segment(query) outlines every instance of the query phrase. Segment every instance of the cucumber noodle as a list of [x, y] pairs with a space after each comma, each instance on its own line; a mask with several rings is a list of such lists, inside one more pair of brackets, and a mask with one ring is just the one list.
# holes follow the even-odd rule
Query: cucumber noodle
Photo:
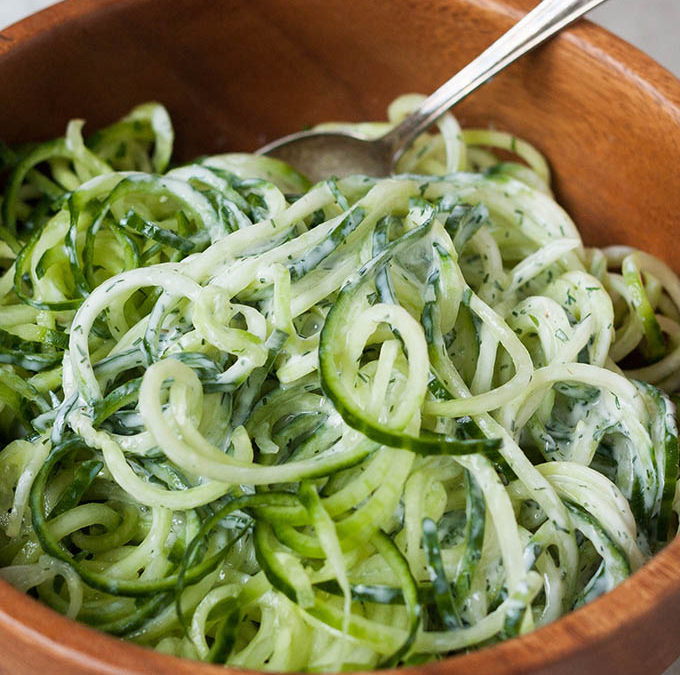
[[[174, 133], [164, 107], [148, 103], [84, 141], [81, 121], [71, 121], [63, 139], [0, 151], [6, 179], [1, 221], [0, 394], [0, 556], [0, 577], [72, 618], [162, 652], [241, 667], [281, 671], [359, 669], [417, 663], [495, 643], [547, 623], [618, 585], [676, 534], [678, 454], [673, 392], [680, 386], [680, 282], [663, 262], [631, 248], [586, 249], [573, 223], [551, 196], [547, 163], [531, 145], [501, 131], [462, 130], [449, 114], [404, 155], [394, 178], [348, 177], [311, 184], [295, 170], [273, 159], [241, 153], [209, 157], [168, 170]], [[408, 95], [391, 104], [389, 122], [354, 125], [369, 136], [382, 133], [420, 100]]]

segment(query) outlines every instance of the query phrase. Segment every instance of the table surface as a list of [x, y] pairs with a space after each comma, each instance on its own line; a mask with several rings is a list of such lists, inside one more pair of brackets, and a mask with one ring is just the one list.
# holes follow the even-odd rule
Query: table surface
[[[590, 13], [589, 18], [626, 40], [651, 56], [658, 62], [680, 78], [680, 41], [677, 36], [680, 29], [680, 0], [611, 0]], [[30, 14], [56, 2], [56, 0], [0, 0], [0, 29]], [[664, 675], [680, 675], [680, 660], [667, 670]]]

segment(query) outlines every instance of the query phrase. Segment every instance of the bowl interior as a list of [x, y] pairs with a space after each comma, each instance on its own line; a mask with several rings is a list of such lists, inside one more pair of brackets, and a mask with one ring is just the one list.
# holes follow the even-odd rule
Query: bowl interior
[[[187, 160], [197, 155], [232, 150], [252, 150], [267, 141], [321, 121], [383, 119], [387, 104], [400, 93], [432, 91], [512, 24], [533, 3], [522, 0], [391, 0], [385, 3], [342, 0], [272, 0], [70, 0], [0, 33], [0, 77], [5, 105], [0, 106], [0, 137], [8, 143], [48, 138], [62, 133], [67, 119], [83, 116], [92, 130], [111, 121], [142, 101], [156, 99], [168, 106], [177, 130], [177, 157]], [[674, 230], [680, 211], [677, 168], [680, 164], [680, 83], [645, 56], [601, 30], [584, 22], [514, 64], [454, 110], [463, 126], [490, 126], [514, 132], [536, 145], [551, 161], [557, 195], [591, 244], [626, 243], [640, 247], [674, 264], [680, 249]], [[614, 658], [613, 662], [583, 660], [601, 665], [599, 672], [616, 672], [622, 636], [627, 636], [627, 654], [646, 647], [634, 670], [659, 670], [680, 650], [658, 627], [680, 619], [680, 574], [672, 572], [672, 560], [680, 560], [679, 546], [673, 545], [617, 592], [577, 614], [596, 617], [587, 632], [574, 616], [536, 633], [553, 639], [528, 637], [483, 653], [456, 658], [460, 672], [519, 672], [557, 662], [568, 653], [573, 658]], [[61, 619], [0, 583], [0, 642], [15, 670], [40, 664], [60, 672], [134, 672], [140, 652]], [[147, 655], [144, 672], [189, 672], [189, 666], [171, 658]], [[655, 632], [640, 631], [639, 621], [654, 619]], [[611, 613], [629, 603], [625, 622]], [[655, 573], [656, 577], [641, 587], [638, 578]], [[29, 662], [25, 649], [39, 643]], [[191, 664], [192, 673], [210, 668]], [[629, 633], [617, 632], [626, 623]]]

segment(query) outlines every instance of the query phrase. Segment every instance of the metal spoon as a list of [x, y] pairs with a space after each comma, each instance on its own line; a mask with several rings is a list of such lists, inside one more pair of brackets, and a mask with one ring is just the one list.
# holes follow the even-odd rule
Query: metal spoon
[[397, 161], [412, 141], [452, 106], [522, 55], [605, 0], [544, 0], [481, 54], [434, 92], [409, 116], [383, 136], [370, 140], [357, 133], [332, 131], [306, 131], [287, 135], [260, 148], [257, 152], [284, 160], [314, 181], [333, 176], [343, 176], [357, 173], [384, 177], [391, 173]]

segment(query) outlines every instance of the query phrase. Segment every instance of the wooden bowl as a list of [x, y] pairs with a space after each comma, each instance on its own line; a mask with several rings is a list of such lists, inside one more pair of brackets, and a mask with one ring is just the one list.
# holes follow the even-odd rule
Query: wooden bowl
[[[9, 142], [47, 138], [61, 134], [69, 117], [85, 117], [92, 129], [111, 121], [138, 102], [157, 98], [169, 107], [177, 128], [179, 157], [233, 149], [253, 149], [270, 139], [312, 123], [332, 119], [369, 120], [383, 117], [386, 104], [398, 94], [411, 91], [429, 92], [490, 43], [535, 2], [518, 0], [222, 0], [67, 0], [0, 33], [0, 137]], [[547, 155], [554, 169], [557, 194], [591, 244], [632, 243], [678, 266], [680, 239], [674, 232], [680, 212], [680, 82], [637, 50], [585, 21], [518, 62], [455, 109], [462, 124], [506, 128], [531, 141]], [[505, 673], [658, 673], [680, 653], [680, 540], [676, 540], [619, 588], [545, 628], [494, 647], [417, 668], [423, 675]], [[127, 644], [70, 621], [0, 582], [0, 671], [8, 673], [225, 673], [225, 669], [173, 658]]]

